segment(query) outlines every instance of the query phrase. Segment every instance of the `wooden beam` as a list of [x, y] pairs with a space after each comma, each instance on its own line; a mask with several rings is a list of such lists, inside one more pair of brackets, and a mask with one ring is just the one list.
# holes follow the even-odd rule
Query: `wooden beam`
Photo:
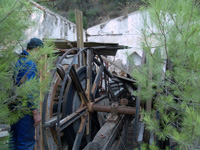
[[[83, 36], [83, 15], [82, 11], [76, 10], [75, 9], [76, 21], [77, 37], [77, 47], [81, 49], [85, 48], [84, 47]], [[85, 61], [83, 53], [82, 53], [79, 58], [79, 66], [82, 66], [86, 64]]]
[[102, 59], [108, 62], [118, 68], [123, 71], [127, 74], [131, 76], [132, 76], [130, 72], [129, 71], [124, 69], [116, 64], [110, 60], [103, 56], [101, 56]]
[[[42, 123], [39, 123], [41, 124], [37, 126], [36, 129], [36, 143], [35, 150], [43, 150], [43, 140], [42, 135], [43, 137], [42, 132]], [[44, 64], [43, 68], [40, 69], [40, 82], [44, 82], [46, 78], [47, 74], [47, 54], [45, 54], [44, 57], [40, 58], [44, 60]], [[41, 113], [40, 114], [42, 118], [42, 110], [43, 106], [44, 94], [43, 89], [40, 89], [40, 101], [39, 105], [40, 107], [39, 109]]]

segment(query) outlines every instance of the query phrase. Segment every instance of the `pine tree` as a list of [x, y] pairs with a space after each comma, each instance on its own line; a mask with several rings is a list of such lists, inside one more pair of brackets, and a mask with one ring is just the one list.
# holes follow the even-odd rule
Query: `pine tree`
[[200, 139], [199, 141], [200, 133], [200, 91], [199, 93], [200, 85], [200, 47], [199, 42], [200, 34], [200, 25], [199, 21], [200, 15], [199, 2], [195, 0], [150, 0], [146, 1], [147, 7], [142, 9], [144, 15], [144, 22], [145, 26], [142, 32], [142, 40], [141, 44], [146, 54], [146, 64], [142, 66], [141, 70], [134, 70], [133, 75], [137, 80], [142, 89], [140, 94], [144, 103], [153, 100], [153, 108], [150, 112], [143, 110], [144, 119], [147, 129], [156, 135], [156, 139], [164, 141], [169, 139], [173, 139], [178, 144], [177, 149], [185, 150], [200, 149]]
[[[25, 83], [18, 87], [13, 85], [13, 76], [16, 60], [17, 62], [18, 56], [15, 50], [19, 50], [19, 45], [23, 48], [26, 44], [23, 42], [25, 38], [29, 38], [24, 36], [24, 31], [28, 28], [35, 24], [29, 18], [34, 9], [28, 0], [1, 0], [0, 3], [0, 123], [11, 124], [15, 123], [22, 116], [27, 113], [30, 113], [30, 109], [27, 106], [27, 96], [31, 94], [33, 97], [34, 103], [38, 104], [39, 102], [40, 93], [44, 93], [48, 90], [47, 86], [51, 81], [50, 76], [45, 72], [39, 72], [44, 68], [45, 62], [45, 56], [48, 56], [47, 61], [48, 62], [46, 70], [50, 72], [53, 67], [53, 62], [55, 57], [53, 53], [54, 53], [54, 45], [50, 42], [45, 43], [43, 48], [39, 48], [39, 50], [30, 53], [30, 59], [37, 63], [38, 76], [35, 78]], [[9, 104], [17, 101], [15, 100], [20, 101], [20, 105], [16, 105], [13, 109], [9, 109]], [[45, 76], [45, 80], [41, 82], [39, 76]], [[5, 145], [0, 145], [4, 149], [6, 149]], [[1, 138], [0, 143], [1, 144]]]
[[7, 123], [11, 122], [9, 121], [11, 120], [4, 116], [8, 116], [9, 112], [7, 105], [5, 105], [10, 99], [10, 92], [8, 92], [12, 89], [13, 85], [13, 81], [12, 81], [14, 62], [16, 61], [17, 57], [17, 56], [14, 51], [16, 46], [20, 44], [23, 39], [23, 33], [25, 29], [27, 29], [31, 22], [27, 20], [31, 9], [29, 4], [27, 1], [17, 0], [1, 0], [0, 3], [0, 56], [0, 93], [1, 91], [0, 97], [0, 101], [1, 105], [0, 106], [0, 118], [1, 122]]

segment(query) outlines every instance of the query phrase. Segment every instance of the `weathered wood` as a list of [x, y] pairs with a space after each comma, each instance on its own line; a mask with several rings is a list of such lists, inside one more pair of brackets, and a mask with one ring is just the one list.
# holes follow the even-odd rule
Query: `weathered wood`
[[99, 68], [98, 72], [95, 78], [95, 80], [92, 87], [91, 92], [93, 98], [94, 100], [95, 96], [100, 80], [100, 78], [102, 74], [104, 67], [102, 64]]
[[[109, 150], [111, 147], [117, 135], [117, 134], [120, 130], [121, 127], [122, 129], [122, 120], [124, 119], [124, 115], [120, 116], [119, 116], [117, 120], [115, 121], [117, 122], [106, 122], [103, 126], [98, 132], [91, 143], [90, 143], [83, 149], [86, 150], [90, 150], [90, 148], [93, 148], [95, 150], [99, 149], [104, 150]], [[98, 148], [93, 146], [96, 145], [98, 146]]]
[[134, 90], [129, 84], [125, 83], [125, 85], [127, 89], [131, 95], [131, 99], [134, 100], [135, 100], [134, 93], [133, 95], [134, 91]]
[[141, 123], [140, 121], [140, 129], [138, 135], [138, 140], [139, 144], [141, 142], [143, 142], [144, 128], [144, 123]]
[[115, 63], [103, 56], [101, 56], [102, 59], [108, 62], [118, 68], [123, 71], [127, 74], [131, 76], [131, 73], [127, 70], [126, 70], [119, 66]]
[[[84, 48], [83, 37], [83, 16], [82, 12], [83, 11], [75, 10], [76, 20], [77, 36], [77, 47], [81, 49], [80, 50]], [[79, 65], [81, 66], [85, 65], [84, 63], [86, 62], [82, 60], [84, 60], [84, 56], [83, 53], [81, 53], [79, 59]]]
[[72, 150], [79, 150], [80, 148], [81, 142], [85, 129], [87, 121], [87, 117], [83, 116], [85, 117], [82, 117], [81, 122], [79, 128], [79, 133], [78, 131], [73, 145], [73, 146]]
[[[42, 123], [39, 123], [41, 124], [37, 126], [36, 129], [36, 144], [35, 149], [38, 150], [43, 150], [43, 138], [40, 137], [44, 136], [42, 134]], [[40, 82], [46, 81], [45, 80], [47, 75], [47, 54], [46, 54], [40, 59], [43, 59], [44, 60], [44, 64], [43, 68], [40, 69]], [[43, 104], [44, 94], [43, 89], [40, 89], [40, 102], [39, 104], [40, 108], [39, 107], [40, 112], [42, 112]], [[41, 117], [42, 119], [42, 113], [40, 113]]]
[[[136, 99], [136, 112], [134, 126], [134, 131], [135, 129], [134, 136], [134, 145], [137, 145], [138, 143], [137, 139], [138, 137], [139, 122], [139, 110], [140, 112], [139, 108], [140, 110], [141, 95], [140, 96], [141, 90], [141, 86], [139, 85], [137, 90], [139, 94]], [[141, 65], [139, 69], [141, 69], [141, 66], [144, 65], [145, 61], [145, 53], [143, 52], [142, 56]]]
[[47, 128], [53, 127], [56, 123], [57, 121], [57, 116], [53, 117], [47, 121], [45, 123], [44, 127]]
[[94, 50], [91, 49], [87, 50], [87, 59], [88, 57], [87, 62], [87, 68], [86, 72], [87, 76], [87, 87], [86, 92], [88, 100], [91, 101], [91, 93], [92, 79], [92, 69], [93, 55], [93, 51]]
[[[104, 68], [104, 73], [105, 73], [111, 78], [113, 78], [113, 74], [111, 74], [109, 70], [105, 67]], [[96, 58], [93, 58], [94, 62], [99, 66], [103, 65], [101, 64], [103, 63], [99, 62]]]
[[114, 74], [112, 75], [120, 80], [126, 81], [129, 82], [136, 83], [136, 80], [130, 79], [131, 78], [122, 77]]
[[89, 101], [87, 97], [84, 89], [80, 81], [76, 71], [75, 70], [73, 66], [72, 66], [70, 71], [69, 74], [73, 82], [74, 83], [78, 93], [80, 97], [81, 101], [87, 105], [87, 104]]
[[80, 117], [86, 113], [87, 113], [86, 106], [74, 112], [68, 116], [64, 118], [61, 120], [60, 121], [60, 127], [59, 129], [56, 122], [56, 130], [60, 130], [61, 131], [67, 127], [71, 124], [76, 120], [80, 118]]

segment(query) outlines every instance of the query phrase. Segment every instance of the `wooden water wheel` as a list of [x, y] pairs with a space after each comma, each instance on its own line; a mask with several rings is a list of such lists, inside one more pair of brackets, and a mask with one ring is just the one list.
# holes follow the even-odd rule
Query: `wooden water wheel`
[[[135, 82], [128, 73], [126, 77], [121, 77], [110, 73], [101, 56], [104, 55], [115, 55], [117, 50], [123, 48], [117, 44], [98, 45], [92, 44], [93, 47], [81, 49], [74, 48], [60, 51], [59, 53], [60, 57], [56, 64], [56, 69], [52, 71], [52, 76], [53, 82], [51, 83], [49, 92], [46, 94], [43, 106], [42, 122], [43, 128], [43, 136], [44, 146], [46, 150], [63, 149], [67, 148], [75, 150], [86, 148], [93, 143], [95, 139], [100, 136], [103, 129], [105, 132], [106, 124], [114, 124], [112, 129], [108, 129], [113, 133], [108, 136], [112, 137], [105, 141], [105, 145], [101, 145], [102, 149], [110, 148], [118, 135], [118, 130], [122, 129], [123, 127], [125, 115], [131, 116], [135, 115], [139, 116], [139, 106], [136, 105], [136, 98], [132, 92], [138, 88], [134, 86]], [[82, 66], [76, 63], [80, 56], [86, 57]], [[63, 64], [63, 60], [67, 59], [69, 55], [73, 55], [71, 63]], [[57, 47], [61, 49], [63, 45], [58, 44]]]

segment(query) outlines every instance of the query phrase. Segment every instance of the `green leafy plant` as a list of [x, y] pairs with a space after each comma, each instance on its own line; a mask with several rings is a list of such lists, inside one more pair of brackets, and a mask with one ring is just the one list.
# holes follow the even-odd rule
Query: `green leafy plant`
[[1, 33], [0, 40], [0, 90], [1, 94], [0, 95], [0, 104], [1, 102], [0, 109], [0, 118], [1, 122], [9, 122], [6, 116], [10, 112], [9, 111], [6, 105], [3, 104], [9, 99], [10, 93], [10, 89], [12, 89], [13, 85], [13, 81], [11, 80], [13, 75], [13, 71], [12, 69], [17, 58], [17, 56], [14, 52], [16, 45], [20, 44], [24, 37], [24, 35], [23, 31], [29, 27], [27, 26], [31, 25], [31, 21], [27, 21], [32, 9], [31, 8], [30, 4], [26, 1], [18, 0], [20, 1], [14, 0], [4, 0], [0, 1], [0, 35]]
[[145, 102], [152, 101], [153, 105], [153, 109], [150, 111], [145, 111], [143, 112], [145, 124], [147, 129], [156, 136], [157, 139], [162, 141], [173, 140], [178, 144], [177, 149], [186, 150], [199, 149], [200, 145], [199, 135], [200, 117], [199, 115], [200, 111], [200, 99], [199, 101], [200, 94], [199, 90], [200, 86], [199, 81], [200, 83], [200, 58], [199, 43], [200, 33], [199, 35], [200, 28], [199, 19], [200, 15], [199, 6], [199, 2], [194, 0], [181, 0], [177, 1], [171, 0], [147, 0], [146, 3], [147, 7], [143, 8], [142, 12], [144, 15], [144, 28], [142, 32], [142, 40], [141, 44], [146, 54], [146, 64], [142, 66], [141, 70], [135, 70], [133, 75], [137, 80], [142, 89], [140, 94], [141, 98]]
[[[31, 53], [29, 58], [37, 63], [38, 76], [32, 80], [26, 82], [19, 87], [14, 86], [13, 81], [13, 75], [16, 62], [19, 56], [15, 51], [19, 48], [19, 45], [24, 45], [24, 38], [25, 40], [24, 31], [28, 28], [35, 24], [29, 18], [30, 14], [33, 12], [33, 8], [29, 1], [23, 0], [1, 0], [0, 3], [0, 123], [8, 124], [12, 124], [16, 122], [21, 117], [25, 114], [31, 112], [27, 107], [27, 96], [32, 93], [34, 102], [38, 104], [39, 100], [40, 93], [45, 93], [48, 89], [47, 85], [51, 81], [50, 76], [45, 72], [40, 72], [45, 64], [45, 56], [47, 56], [47, 71], [50, 72], [53, 66], [53, 61], [55, 57], [53, 54], [54, 45], [50, 42], [45, 42], [44, 47], [35, 52]], [[16, 100], [17, 97], [20, 102], [20, 105], [17, 105], [14, 109], [10, 109], [9, 105], [11, 102]], [[3, 147], [4, 150], [8, 147], [5, 141], [8, 138], [0, 138], [0, 147]], [[39, 76], [45, 76], [45, 80], [41, 82]]]

